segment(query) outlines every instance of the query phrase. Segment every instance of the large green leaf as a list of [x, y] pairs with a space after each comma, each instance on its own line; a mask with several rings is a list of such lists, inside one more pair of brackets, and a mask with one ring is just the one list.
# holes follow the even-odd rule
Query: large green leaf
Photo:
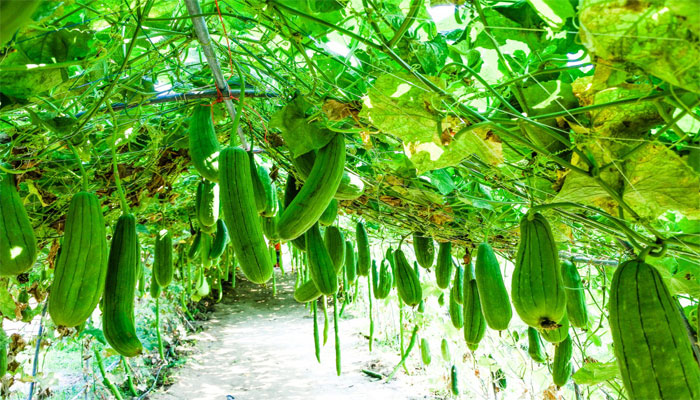
[[303, 97], [299, 96], [273, 115], [270, 121], [270, 127], [279, 129], [282, 133], [283, 137], [293, 156], [297, 157], [310, 151], [319, 149], [327, 144], [336, 133], [329, 130], [317, 123], [308, 123], [306, 116], [306, 112], [311, 106]]

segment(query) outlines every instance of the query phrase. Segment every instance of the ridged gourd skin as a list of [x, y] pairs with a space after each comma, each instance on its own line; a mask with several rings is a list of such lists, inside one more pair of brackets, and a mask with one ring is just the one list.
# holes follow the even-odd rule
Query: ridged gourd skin
[[261, 220], [256, 211], [248, 152], [240, 148], [228, 147], [221, 152], [220, 159], [220, 184], [222, 206], [224, 214], [224, 220], [227, 226], [236, 227], [229, 232], [232, 246], [240, 267], [246, 277], [253, 283], [260, 284], [267, 282], [272, 276], [273, 266], [268, 254], [267, 247], [262, 231]]
[[532, 327], [528, 327], [527, 331], [528, 337], [528, 352], [530, 356], [535, 362], [542, 363], [546, 362], [546, 357], [543, 350], [539, 333], [536, 329]]
[[[262, 224], [263, 232], [266, 238], [270, 241], [279, 241], [280, 239], [277, 233], [277, 222], [281, 213], [284, 209], [284, 204], [282, 198], [277, 198], [277, 202], [276, 213], [273, 215], [268, 217], [262, 216], [261, 219]], [[303, 236], [299, 237], [303, 239]]]
[[453, 326], [457, 329], [461, 329], [464, 325], [464, 318], [462, 305], [456, 301], [456, 287], [454, 284], [450, 290], [450, 298], [448, 304], [448, 309], [451, 321]]
[[271, 179], [269, 175], [269, 171], [263, 166], [259, 166], [257, 169], [258, 176], [265, 194], [265, 198], [264, 207], [260, 214], [261, 216], [266, 217], [270, 217], [276, 214], [278, 209], [278, 204], [276, 188]]
[[42, 2], [38, 0], [3, 0], [0, 3], [0, 45], [3, 45], [10, 40], [17, 30], [22, 28], [32, 21], [31, 16], [37, 8]]
[[418, 264], [424, 268], [429, 269], [432, 267], [435, 257], [435, 248], [433, 239], [429, 236], [425, 236], [425, 235], [419, 232], [413, 232], [413, 243], [414, 251]]
[[571, 361], [573, 353], [573, 345], [572, 340], [568, 334], [565, 339], [556, 345], [552, 365], [552, 374], [553, 382], [559, 387], [564, 386], [570, 378], [572, 373], [572, 365]]
[[449, 343], [444, 337], [441, 342], [441, 354], [444, 361], [450, 362], [452, 359]]
[[311, 279], [316, 285], [322, 294], [330, 296], [335, 294], [338, 289], [337, 278], [337, 274], [327, 249], [323, 240], [318, 222], [305, 232], [306, 240], [309, 270]]
[[615, 354], [623, 383], [630, 399], [700, 399], [700, 368], [694, 358], [690, 340], [676, 302], [672, 297], [658, 271], [652, 266], [640, 260], [630, 260], [617, 267], [611, 283], [609, 307], [609, 319]]
[[151, 298], [155, 299], [159, 297], [162, 292], [162, 288], [158, 283], [155, 277], [155, 274], [151, 274], [151, 281], [149, 287], [149, 293], [151, 297]]
[[342, 134], [337, 134], [328, 144], [319, 150], [311, 172], [300, 190], [289, 205], [285, 209], [278, 222], [278, 233], [281, 238], [287, 240], [293, 239], [303, 234], [317, 221], [330, 202], [338, 187], [342, 177], [345, 160], [345, 142]]
[[355, 258], [355, 252], [352, 244], [349, 240], [345, 240], [345, 263], [344, 267], [347, 281], [348, 283], [352, 283], [356, 280], [357, 276], [357, 266]]
[[340, 184], [334, 196], [335, 199], [342, 200], [354, 200], [361, 196], [364, 192], [364, 183], [360, 177], [356, 174], [348, 171], [344, 171], [341, 180]]
[[249, 158], [249, 164], [251, 175], [251, 179], [253, 188], [253, 192], [255, 201], [255, 206], [258, 214], [262, 214], [265, 209], [267, 199], [266, 198], [266, 193], [260, 176], [258, 172], [258, 168], [255, 162], [254, 153], [252, 152], [248, 152]]
[[436, 268], [435, 267], [436, 282], [439, 288], [444, 289], [448, 288], [453, 275], [454, 267], [451, 252], [451, 242], [443, 242], [439, 244]]
[[208, 234], [203, 234], [201, 241], [201, 249], [199, 257], [199, 266], [200, 264], [205, 272], [212, 266], [211, 260], [208, 255], [211, 249], [212, 241], [212, 237]]
[[572, 326], [584, 329], [588, 326], [588, 314], [584, 289], [582, 283], [581, 278], [574, 263], [569, 260], [563, 260], [561, 263], [561, 268], [562, 280], [565, 288], [566, 298], [566, 307], [569, 320]]
[[393, 283], [393, 274], [390, 265], [386, 259], [381, 262], [379, 270], [377, 271], [376, 265], [373, 260], [372, 274], [373, 272], [373, 294], [376, 299], [383, 299], [389, 296]]
[[541, 337], [545, 340], [551, 343], [558, 343], [564, 340], [569, 334], [569, 329], [570, 325], [569, 320], [567, 315], [565, 314], [559, 324], [560, 326], [556, 328], [544, 329], [539, 330]]
[[[464, 267], [461, 265], [457, 265], [456, 270], [455, 277], [453, 283], [453, 288], [450, 294], [455, 296], [455, 300], [459, 305], [463, 304], [464, 294]], [[413, 269], [418, 270], [417, 267]]]
[[109, 252], [106, 236], [105, 224], [99, 200], [95, 194], [80, 191], [72, 198], [66, 218], [62, 247], [54, 268], [54, 278], [48, 298], [48, 311], [52, 319], [57, 326], [73, 327], [82, 324], [92, 313], [97, 305], [104, 290]]
[[532, 327], [545, 329], [557, 326], [566, 313], [566, 297], [560, 271], [559, 259], [557, 247], [549, 224], [540, 213], [528, 213], [520, 222], [520, 239], [511, 285], [513, 306], [523, 322]]
[[477, 257], [475, 263], [475, 276], [480, 295], [480, 299], [483, 313], [488, 326], [492, 329], [497, 330], [504, 330], [508, 328], [512, 315], [512, 311], [509, 296], [502, 277], [501, 269], [495, 254], [491, 246], [486, 243], [482, 243], [478, 246]]
[[220, 200], [219, 197], [219, 186], [214, 182], [205, 180], [201, 180], [198, 184], [196, 192], [195, 201], [198, 222], [205, 232], [210, 232], [214, 230], [212, 228], [215, 224], [219, 217]]
[[459, 387], [458, 370], [456, 365], [452, 365], [451, 370], [451, 390], [453, 395], [458, 396], [460, 392]]
[[296, 288], [294, 292], [294, 298], [297, 302], [301, 303], [305, 303], [313, 301], [317, 299], [322, 295], [321, 291], [317, 288], [316, 284], [311, 280], [310, 280], [303, 283]]
[[201, 248], [201, 239], [202, 235], [201, 231], [197, 231], [193, 236], [193, 237], [192, 241], [188, 250], [187, 256], [189, 260], [193, 260], [200, 254]]
[[463, 301], [464, 321], [463, 332], [465, 341], [469, 349], [473, 351], [477, 350], [479, 344], [485, 334], [486, 324], [485, 319], [482, 312], [479, 294], [472, 267], [467, 266], [464, 276], [464, 297]]
[[[279, 220], [284, 211], [294, 199], [299, 192], [299, 188], [297, 186], [297, 182], [293, 175], [290, 174], [285, 184], [284, 201], [284, 207], [280, 209], [276, 217], [276, 223], [275, 234], [279, 240], [281, 238], [278, 231], [279, 224]], [[293, 246], [302, 251], [306, 251], [305, 235], [301, 235], [291, 241]]]
[[0, 379], [4, 378], [4, 377], [7, 372], [8, 363], [7, 356], [7, 350], [8, 344], [7, 337], [4, 331], [0, 327]]
[[0, 172], [0, 276], [7, 276], [18, 275], [27, 271], [33, 266], [37, 256], [37, 244], [33, 229], [19, 194], [16, 189], [14, 175]]
[[328, 226], [332, 224], [335, 220], [337, 216], [338, 210], [338, 202], [336, 199], [332, 199], [324, 211], [319, 218], [319, 222], [324, 226]]
[[216, 225], [216, 231], [208, 256], [209, 260], [214, 260], [220, 257], [224, 252], [227, 246], [230, 241], [230, 236], [228, 232], [228, 229], [225, 223], [222, 219], [218, 219]]
[[400, 298], [403, 302], [411, 307], [417, 306], [422, 301], [422, 289], [418, 278], [415, 272], [408, 262], [401, 248], [394, 251], [395, 278], [397, 290]]
[[428, 340], [426, 338], [422, 338], [421, 341], [420, 347], [421, 353], [421, 358], [424, 365], [430, 365], [432, 358]]
[[218, 171], [219, 165], [218, 160], [220, 149], [220, 145], [216, 136], [211, 113], [211, 107], [199, 105], [194, 107], [194, 111], [190, 120], [189, 135], [189, 151], [190, 157], [195, 168], [201, 176], [213, 182], [218, 182], [219, 176]]
[[136, 218], [131, 214], [122, 214], [118, 219], [115, 226], [110, 249], [103, 301], [102, 327], [105, 338], [112, 348], [125, 357], [131, 357], [141, 354], [143, 347], [136, 334], [134, 315], [134, 301], [139, 265], [139, 245], [136, 230]]
[[370, 258], [371, 260], [369, 240], [364, 224], [362, 222], [358, 222], [356, 226], [356, 240], [358, 249], [357, 250], [357, 274], [360, 276], [368, 276], [370, 268]]
[[329, 226], [325, 228], [324, 237], [324, 241], [333, 264], [337, 273], [342, 273], [342, 268], [345, 261], [345, 242], [343, 234], [337, 226]]
[[172, 236], [169, 231], [165, 230], [158, 233], [155, 243], [153, 270], [154, 278], [160, 287], [165, 288], [169, 285], [173, 278], [174, 269], [173, 268], [173, 251]]
[[[359, 176], [352, 172], [344, 171], [341, 180], [340, 184], [334, 196], [335, 199], [340, 200], [352, 200], [356, 199], [362, 195], [364, 191], [364, 183]], [[292, 162], [301, 179], [306, 180], [311, 171], [316, 157], [316, 151], [311, 151], [292, 159]]]

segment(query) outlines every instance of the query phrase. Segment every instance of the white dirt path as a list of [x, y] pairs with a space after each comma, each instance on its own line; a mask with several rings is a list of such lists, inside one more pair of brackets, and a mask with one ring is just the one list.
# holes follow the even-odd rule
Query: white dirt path
[[[271, 399], [310, 400], [431, 399], [424, 376], [407, 376], [401, 370], [390, 383], [378, 382], [362, 373], [360, 369], [371, 367], [387, 374], [399, 359], [397, 355], [376, 346], [372, 353], [368, 352], [367, 341], [362, 333], [367, 331], [367, 320], [363, 318], [351, 318], [348, 312], [340, 321], [340, 339], [342, 351], [342, 374], [339, 378], [335, 372], [335, 362], [332, 307], [329, 306], [330, 328], [327, 342], [321, 353], [322, 364], [318, 364], [314, 356], [312, 319], [306, 308], [293, 300], [293, 277], [289, 273], [286, 277], [278, 276], [278, 292], [274, 299], [271, 295], [271, 289], [253, 285], [240, 279], [234, 292], [228, 294], [216, 308], [204, 330], [193, 337], [197, 343], [193, 354], [184, 367], [175, 373], [174, 379], [176, 383], [163, 392], [156, 393], [150, 398], [160, 400], [191, 399], [225, 400], [228, 394], [239, 400], [256, 400]], [[319, 306], [319, 327], [322, 337], [323, 313]]]

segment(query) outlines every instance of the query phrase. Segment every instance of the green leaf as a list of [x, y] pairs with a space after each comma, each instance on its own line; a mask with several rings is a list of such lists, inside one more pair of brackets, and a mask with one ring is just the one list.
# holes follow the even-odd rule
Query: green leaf
[[413, 48], [416, 56], [426, 74], [435, 76], [445, 64], [448, 53], [448, 47], [444, 36], [438, 35], [429, 41], [420, 43]]
[[595, 385], [609, 380], [619, 378], [619, 369], [615, 360], [611, 362], [605, 363], [593, 362], [587, 363], [575, 372], [572, 377], [577, 384], [584, 385]]
[[450, 175], [443, 169], [439, 169], [431, 172], [428, 176], [431, 183], [439, 190], [441, 194], [446, 195], [450, 193], [455, 190], [455, 184]]
[[575, 16], [575, 12], [571, 4], [568, 0], [528, 0], [539, 16], [553, 28], [558, 29], [562, 27], [568, 18], [572, 18]]
[[[501, 142], [490, 131], [488, 127], [459, 131], [461, 121], [454, 119], [442, 119], [432, 106], [439, 103], [439, 97], [412, 76], [396, 74], [379, 76], [364, 103], [360, 116], [367, 118], [380, 130], [398, 137], [403, 141], [404, 151], [415, 166], [419, 175], [427, 171], [456, 165], [469, 156], [476, 155], [486, 163], [496, 165], [503, 161]], [[438, 86], [443, 86], [443, 81], [436, 78], [428, 78]], [[442, 134], [438, 136], [438, 119], [441, 123]]]
[[3, 278], [0, 282], [0, 313], [5, 317], [12, 320], [16, 318], [15, 312], [16, 304], [8, 288], [8, 280]]
[[306, 118], [306, 110], [310, 108], [310, 104], [303, 99], [303, 97], [299, 96], [272, 116], [270, 122], [270, 127], [279, 129], [282, 133], [283, 137], [293, 156], [297, 157], [310, 151], [319, 149], [327, 144], [336, 133], [335, 133], [316, 123], [309, 123]]
[[675, 153], [662, 145], [648, 145], [641, 150], [637, 152], [636, 156], [625, 164], [625, 172], [626, 183], [623, 198], [630, 206], [641, 215], [646, 217], [655, 218], [668, 210], [678, 211], [691, 218], [700, 218], [700, 177]]

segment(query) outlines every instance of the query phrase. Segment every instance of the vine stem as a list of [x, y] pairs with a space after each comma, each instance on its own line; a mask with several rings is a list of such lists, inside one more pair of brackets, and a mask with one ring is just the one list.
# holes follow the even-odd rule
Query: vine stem
[[410, 7], [405, 19], [399, 27], [392, 39], [388, 41], [388, 46], [392, 47], [401, 40], [402, 37], [410, 27], [412, 25], [420, 7], [424, 2], [423, 0], [413, 0], [410, 5]]
[[103, 383], [109, 390], [115, 398], [119, 400], [123, 400], [122, 394], [119, 390], [109, 379], [106, 374], [104, 363], [102, 356], [97, 348], [93, 348], [94, 355], [95, 355], [100, 372], [103, 379]]
[[67, 142], [66, 143], [67, 145], [73, 153], [76, 158], [78, 162], [78, 166], [81, 173], [81, 182], [82, 190], [86, 192], [88, 191], [88, 180], [86, 171], [83, 165], [82, 160], [79, 155], [77, 151], [73, 145]]
[[405, 362], [414, 346], [415, 346], [416, 339], [419, 328], [417, 324], [413, 329], [409, 344], [399, 363], [395, 366], [390, 375], [386, 378], [385, 383], [390, 381], [396, 373], [401, 366], [405, 365]]
[[159, 354], [161, 360], [165, 361], [164, 349], [161, 335], [160, 322], [160, 311], [159, 296], [155, 300], [155, 311], [156, 327], [157, 339]]
[[90, 121], [95, 113], [105, 101], [118, 82], [121, 75], [124, 70], [136, 43], [141, 29], [141, 23], [145, 14], [147, 14], [146, 10], [150, 9], [152, 1], [149, 1], [143, 8], [137, 11], [136, 27], [129, 43], [129, 45], [124, 56], [124, 60], [119, 69], [114, 75], [115, 78], [105, 90], [103, 95], [91, 109], [70, 136], [76, 135]]
[[[36, 377], [37, 372], [38, 368], [38, 362], [42, 339], [44, 327], [43, 323], [43, 319], [45, 315], [47, 310], [47, 306], [48, 302], [46, 301], [42, 309], [41, 317], [36, 341], [35, 352], [32, 368], [32, 378]], [[30, 386], [29, 393], [27, 399], [31, 400], [33, 396], [35, 385], [35, 381], [33, 378]]]
[[112, 142], [110, 147], [112, 158], [112, 162], [114, 178], [120, 202], [120, 205], [123, 213], [128, 214], [129, 212], [129, 208], [119, 174], [117, 161], [116, 144], [116, 128], [112, 133]]
[[[233, 64], [238, 74], [240, 87], [239, 93], [237, 111], [233, 123], [233, 131], [238, 133], [240, 139], [244, 138], [243, 133], [239, 131], [239, 126], [241, 117], [243, 110], [245, 95], [245, 77], [241, 69], [239, 64], [233, 59]], [[241, 143], [246, 151], [249, 149], [244, 140]], [[231, 134], [231, 142], [235, 136]], [[253, 144], [251, 141], [250, 149], [252, 150]]]
[[131, 391], [132, 396], [138, 396], [138, 392], [135, 385], [131, 368], [126, 358], [127, 357], [121, 356], [121, 360], [123, 364], [127, 378], [127, 383], [130, 393]]
[[[185, 3], [192, 20], [196, 35], [212, 72], [217, 87], [222, 94], [227, 92], [230, 97], [230, 89], [227, 82], [221, 70], [220, 65], [212, 47], [210, 34], [203, 16], [194, 16], [203, 14], [198, 0], [185, 0]], [[223, 101], [232, 120], [236, 120], [238, 114], [242, 113], [242, 109], [235, 110], [232, 100], [228, 97], [224, 96]], [[237, 130], [237, 126], [234, 126], [234, 132], [237, 133], [242, 147], [247, 150], [248, 146], [247, 142], [242, 132]], [[239, 103], [245, 92], [244, 89], [239, 99]]]

